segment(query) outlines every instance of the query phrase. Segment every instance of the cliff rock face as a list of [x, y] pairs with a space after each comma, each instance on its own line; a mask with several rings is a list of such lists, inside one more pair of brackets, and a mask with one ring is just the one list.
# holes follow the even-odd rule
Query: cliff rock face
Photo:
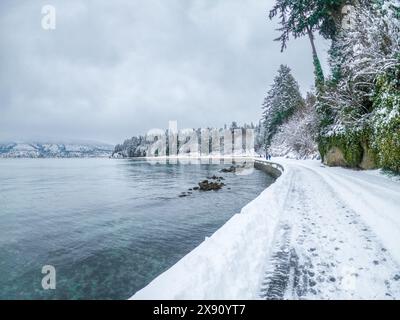
[[369, 170], [374, 169], [378, 166], [376, 164], [374, 155], [371, 149], [365, 143], [362, 145], [363, 151], [363, 155], [362, 160], [359, 166], [363, 169], [365, 170]]
[[[354, 164], [351, 164], [347, 161], [344, 153], [339, 147], [333, 146], [327, 152], [324, 157], [324, 164], [331, 166], [355, 167]], [[370, 148], [364, 143], [362, 146], [363, 153], [362, 151], [362, 156], [361, 161], [355, 166], [361, 169], [368, 170], [377, 168], [376, 164], [374, 154]]]
[[329, 166], [342, 166], [346, 167], [349, 165], [348, 164], [345, 159], [343, 152], [337, 147], [332, 147], [327, 153], [324, 158], [324, 164], [328, 165]]

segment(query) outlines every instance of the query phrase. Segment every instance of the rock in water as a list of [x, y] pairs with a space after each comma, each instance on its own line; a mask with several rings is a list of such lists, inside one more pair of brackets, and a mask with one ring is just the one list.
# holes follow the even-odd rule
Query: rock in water
[[225, 184], [224, 183], [216, 182], [210, 182], [207, 180], [205, 180], [199, 183], [199, 188], [202, 192], [203, 191], [220, 190]]
[[207, 176], [208, 179], [213, 180], [219, 180], [217, 181], [221, 180], [224, 180], [224, 178], [220, 176], [212, 175], [214, 176], [208, 177]]
[[236, 167], [232, 165], [233, 166], [231, 166], [228, 168], [224, 168], [220, 170], [220, 172], [229, 173], [234, 172], [236, 171]]

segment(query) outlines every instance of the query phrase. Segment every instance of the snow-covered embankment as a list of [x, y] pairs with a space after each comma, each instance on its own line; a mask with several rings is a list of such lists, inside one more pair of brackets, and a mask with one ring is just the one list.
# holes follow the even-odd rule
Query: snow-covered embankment
[[277, 181], [261, 193], [258, 197], [243, 208], [240, 214], [235, 215], [215, 233], [168, 270], [160, 275], [144, 288], [136, 293], [131, 299], [255, 299], [258, 288], [273, 239], [273, 234], [278, 222], [279, 208], [286, 197], [283, 193], [288, 192], [287, 183], [287, 176], [280, 165], [271, 164], [267, 169], [274, 171], [279, 170], [283, 173]]

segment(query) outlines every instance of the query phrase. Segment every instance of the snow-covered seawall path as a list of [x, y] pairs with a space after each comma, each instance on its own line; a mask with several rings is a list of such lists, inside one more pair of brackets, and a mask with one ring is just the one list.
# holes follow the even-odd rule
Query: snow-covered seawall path
[[280, 298], [355, 299], [381, 299], [400, 298], [400, 184], [381, 176], [365, 172], [349, 170], [341, 168], [328, 168], [315, 161], [297, 161], [281, 160], [287, 171], [287, 181], [288, 195], [281, 209], [280, 221], [274, 237], [274, 248], [266, 265], [267, 270], [261, 289], [261, 296], [267, 299]]
[[400, 298], [400, 184], [380, 175], [367, 172], [325, 167], [316, 161], [277, 160], [286, 169], [281, 177], [258, 197], [244, 208], [211, 237], [131, 298], [138, 299], [294, 299], [300, 298], [319, 299], [347, 299], [356, 298], [387, 299]]

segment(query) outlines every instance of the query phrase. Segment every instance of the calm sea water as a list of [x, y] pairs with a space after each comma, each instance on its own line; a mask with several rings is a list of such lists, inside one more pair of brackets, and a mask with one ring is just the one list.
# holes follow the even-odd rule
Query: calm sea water
[[[0, 299], [127, 299], [193, 249], [225, 223], [228, 219], [273, 182], [272, 177], [255, 169], [252, 174], [240, 176], [230, 173], [218, 173], [224, 165], [218, 164], [189, 165], [185, 164], [150, 164], [142, 160], [78, 159], [0, 159]], [[227, 187], [217, 192], [195, 192], [185, 199], [177, 196], [207, 177], [214, 174], [225, 176]], [[41, 283], [43, 275], [41, 271], [43, 265], [53, 265], [56, 269], [56, 290], [43, 290]]]

